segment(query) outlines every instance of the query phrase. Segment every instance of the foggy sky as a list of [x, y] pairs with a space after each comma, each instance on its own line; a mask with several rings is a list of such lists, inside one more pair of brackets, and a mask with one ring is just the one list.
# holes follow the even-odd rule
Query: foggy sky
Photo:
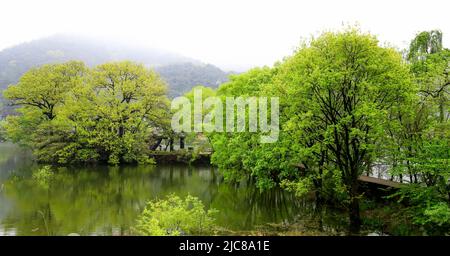
[[425, 1], [373, 0], [347, 0], [331, 1], [319, 0], [301, 1], [275, 0], [271, 1], [257, 0], [179, 0], [150, 1], [124, 0], [120, 1], [108, 0], [58, 0], [1, 0], [0, 5], [0, 50], [20, 43], [59, 33], [83, 35], [100, 38], [113, 37], [133, 43], [170, 50], [227, 69], [244, 69], [255, 66], [270, 65], [291, 53], [302, 39], [326, 30], [341, 28], [345, 25], [359, 24], [361, 29], [377, 35], [379, 39], [399, 48], [405, 48], [410, 40], [420, 30], [441, 29], [444, 34], [444, 47], [450, 47], [450, 21], [448, 17], [449, 1], [429, 0]]

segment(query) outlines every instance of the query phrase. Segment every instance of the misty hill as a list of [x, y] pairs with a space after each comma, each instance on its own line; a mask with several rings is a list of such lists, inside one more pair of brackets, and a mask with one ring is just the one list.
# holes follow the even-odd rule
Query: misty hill
[[[201, 84], [206, 86], [215, 87], [227, 80], [227, 73], [212, 65], [208, 64], [204, 64], [197, 60], [164, 50], [135, 46], [124, 43], [108, 41], [100, 41], [87, 38], [83, 38], [60, 35], [50, 37], [21, 44], [6, 49], [0, 52], [0, 92], [5, 89], [8, 85], [16, 83], [23, 73], [33, 67], [49, 63], [59, 63], [71, 60], [80, 60], [91, 66], [111, 61], [129, 60], [138, 62], [150, 67], [155, 68], [168, 83], [169, 87], [169, 97], [179, 96], [188, 91], [194, 86]], [[3, 100], [0, 97], [0, 105]]]
[[179, 96], [181, 92], [185, 92], [189, 90], [194, 86], [198, 85], [202, 85], [210, 87], [217, 88], [221, 84], [227, 81], [230, 73], [226, 73], [222, 70], [215, 66], [210, 64], [198, 65], [194, 65], [191, 63], [182, 63], [178, 64], [173, 64], [154, 68], [166, 81], [169, 85], [169, 90], [168, 92], [169, 96]]

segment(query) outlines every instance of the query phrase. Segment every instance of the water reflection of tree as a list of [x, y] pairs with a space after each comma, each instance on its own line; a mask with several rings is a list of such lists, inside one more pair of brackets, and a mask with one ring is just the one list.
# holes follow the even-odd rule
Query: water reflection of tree
[[37, 235], [58, 234], [62, 235], [74, 232], [84, 234], [97, 233], [111, 234], [115, 228], [124, 234], [124, 227], [128, 228], [133, 225], [136, 218], [147, 201], [151, 197], [149, 187], [153, 186], [150, 179], [145, 179], [145, 175], [136, 167], [133, 171], [112, 169], [105, 172], [101, 170], [67, 170], [61, 169], [56, 172], [55, 179], [48, 189], [40, 188], [29, 179], [25, 178], [9, 183], [5, 192], [6, 196], [14, 203], [13, 209], [10, 213], [7, 220], [0, 221], [12, 223], [18, 228], [18, 234]]
[[19, 172], [23, 173], [29, 171], [28, 167], [33, 164], [31, 153], [29, 150], [20, 147], [9, 143], [0, 143], [0, 187], [4, 180], [9, 178], [11, 174], [14, 174], [15, 172]]
[[16, 172], [16, 176], [10, 178], [6, 181], [3, 196], [8, 202], [12, 202], [10, 208], [0, 220], [1, 225], [7, 223], [16, 228], [19, 235], [65, 235], [70, 233], [91, 234], [113, 234], [122, 235], [130, 233], [130, 227], [134, 226], [137, 217], [145, 206], [147, 201], [156, 198], [161, 198], [171, 193], [181, 196], [189, 194], [200, 198], [208, 206], [219, 210], [217, 217], [219, 225], [234, 230], [253, 229], [255, 225], [262, 225], [268, 223], [279, 223], [285, 220], [290, 220], [301, 212], [309, 212], [313, 206], [305, 201], [294, 198], [292, 194], [276, 189], [260, 193], [250, 181], [236, 184], [225, 183], [217, 170], [209, 166], [199, 167], [188, 167], [184, 165], [144, 166], [61, 168], [56, 170], [51, 183], [47, 189], [38, 186], [33, 182], [29, 170], [36, 167], [20, 167], [23, 171]]
[[237, 228], [250, 229], [257, 225], [269, 223], [275, 223], [291, 219], [302, 208], [299, 200], [295, 199], [292, 194], [286, 192], [278, 188], [272, 189], [267, 191], [261, 192], [253, 185], [248, 182], [243, 182], [231, 184], [223, 183], [220, 184], [214, 200], [211, 204], [211, 207], [218, 209], [220, 213], [219, 222], [229, 228]]
[[200, 197], [204, 200], [211, 200], [210, 195], [217, 190], [210, 182], [210, 168], [195, 169], [189, 172], [186, 166], [175, 166], [171, 169], [166, 166], [140, 166], [106, 167], [96, 166], [98, 167], [74, 168], [60, 168], [56, 170], [51, 183], [48, 188], [39, 187], [31, 178], [30, 172], [24, 171], [7, 180], [4, 196], [8, 201], [13, 203], [4, 218], [0, 219], [0, 224], [10, 223], [16, 228], [19, 235], [41, 235], [54, 234], [63, 235], [71, 233], [92, 234], [127, 234], [135, 223], [136, 218], [144, 208], [147, 201], [158, 197], [160, 198], [172, 193], [182, 196], [189, 194]]

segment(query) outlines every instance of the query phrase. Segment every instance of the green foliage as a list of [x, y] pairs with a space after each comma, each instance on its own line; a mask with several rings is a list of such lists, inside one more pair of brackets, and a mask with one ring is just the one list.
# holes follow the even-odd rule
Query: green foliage
[[398, 52], [393, 49], [379, 46], [378, 41], [373, 35], [363, 33], [355, 29], [349, 29], [340, 33], [325, 33], [299, 48], [297, 52], [280, 65], [275, 86], [286, 100], [283, 108], [284, 115], [288, 117], [283, 130], [292, 134], [291, 140], [299, 144], [299, 159], [305, 170], [305, 175], [309, 176], [320, 196], [329, 198], [331, 193], [334, 202], [340, 200], [349, 210], [350, 226], [353, 231], [357, 231], [361, 222], [359, 212], [359, 200], [361, 196], [358, 187], [358, 177], [371, 168], [371, 164], [380, 156], [377, 150], [378, 145], [383, 142], [388, 135], [384, 129], [392, 123], [387, 114], [392, 108], [404, 105], [415, 92], [410, 80], [408, 69]]
[[311, 178], [301, 178], [295, 181], [283, 180], [280, 185], [288, 191], [294, 192], [297, 197], [301, 197], [313, 190], [313, 182]]
[[444, 196], [438, 191], [438, 187], [426, 187], [414, 184], [412, 185], [406, 186], [396, 193], [390, 196], [390, 198], [397, 198], [398, 202], [404, 203], [407, 207], [401, 210], [405, 215], [410, 217], [415, 225], [422, 227], [425, 232], [430, 235], [448, 235], [450, 231], [450, 207], [448, 202]]
[[45, 166], [33, 172], [32, 177], [33, 181], [40, 187], [48, 189], [54, 177], [54, 174], [52, 170], [51, 171], [51, 166]]
[[424, 218], [417, 219], [417, 222], [422, 225], [432, 224], [433, 226], [437, 224], [438, 227], [447, 226], [447, 232], [449, 232], [450, 228], [450, 208], [448, 204], [443, 202], [442, 202], [435, 204], [428, 207], [424, 210]]
[[442, 45], [442, 32], [438, 30], [433, 30], [431, 31], [424, 31], [417, 34], [415, 38], [411, 41], [408, 53], [408, 60], [412, 61], [423, 58], [425, 55], [430, 54], [436, 53], [442, 50], [443, 46]]
[[[283, 178], [295, 175], [295, 170], [290, 157], [296, 155], [289, 152], [290, 138], [286, 137], [281, 134], [277, 143], [268, 144], [260, 143], [261, 133], [252, 133], [244, 132], [242, 133], [216, 133], [208, 134], [213, 150], [211, 162], [217, 165], [224, 175], [226, 180], [235, 181], [240, 179], [245, 176], [250, 176], [256, 179], [256, 186], [262, 190], [270, 189], [277, 185]], [[242, 97], [246, 99], [253, 96], [270, 96], [270, 92], [265, 88], [270, 88], [274, 76], [278, 70], [265, 67], [266, 68], [256, 68], [242, 74], [231, 76], [229, 82], [224, 84], [218, 89], [217, 94], [222, 100], [225, 106], [225, 96]]]
[[78, 162], [86, 162], [103, 161], [113, 164], [128, 162], [153, 163], [152, 159], [148, 159], [148, 141], [156, 129], [167, 129], [169, 115], [165, 84], [155, 72], [147, 69], [143, 66], [129, 62], [108, 63], [98, 66], [91, 70], [87, 69], [82, 63], [75, 62], [47, 65], [31, 70], [23, 76], [18, 84], [10, 87], [3, 93], [6, 97], [22, 107], [18, 110], [22, 115], [8, 117], [4, 126], [8, 139], [31, 147], [39, 161], [63, 164]]
[[429, 234], [447, 234], [450, 227], [449, 218], [450, 210], [448, 205], [450, 201], [450, 139], [449, 92], [450, 78], [448, 73], [450, 66], [450, 50], [442, 48], [442, 34], [438, 31], [426, 31], [418, 34], [411, 42], [408, 58], [412, 80], [417, 86], [417, 92], [410, 100], [410, 104], [391, 112], [391, 118], [396, 119], [396, 123], [387, 128], [390, 134], [390, 139], [385, 145], [387, 149], [385, 159], [391, 167], [391, 174], [402, 179], [406, 179], [412, 184], [402, 188], [395, 196], [400, 196], [400, 201], [406, 202], [406, 207], [402, 210], [412, 219], [414, 223], [425, 230]]
[[59, 107], [63, 104], [66, 93], [82, 81], [86, 68], [82, 62], [69, 62], [68, 63], [55, 65], [44, 65], [38, 68], [33, 68], [21, 77], [18, 84], [10, 87], [3, 92], [4, 97], [13, 101], [15, 105], [28, 106], [36, 108], [41, 110], [44, 117], [50, 120], [55, 118]]
[[206, 211], [202, 202], [197, 198], [189, 195], [183, 199], [173, 194], [162, 200], [158, 200], [150, 201], [138, 219], [138, 223], [136, 227], [137, 232], [142, 235], [159, 236], [163, 236], [167, 235], [171, 236], [186, 235], [203, 235], [211, 233], [214, 227], [214, 215], [216, 211], [212, 209]]
[[377, 148], [386, 138], [385, 128], [390, 124], [389, 111], [394, 106], [399, 108], [408, 101], [415, 92], [407, 67], [399, 53], [393, 49], [379, 46], [376, 38], [369, 34], [364, 34], [354, 28], [338, 33], [325, 33], [300, 47], [294, 54], [272, 68], [255, 69], [237, 76], [232, 76], [230, 81], [219, 88], [218, 96], [269, 96], [280, 97], [280, 123], [281, 131], [277, 143], [263, 144], [258, 143], [259, 134], [238, 133], [230, 134], [213, 134], [211, 138], [214, 151], [212, 162], [225, 172], [225, 177], [248, 175], [254, 177], [260, 189], [269, 189], [281, 183], [299, 194], [304, 194], [308, 191], [315, 191], [317, 196], [325, 200], [340, 201], [350, 208], [354, 224], [358, 226], [359, 219], [358, 206], [358, 178], [364, 171], [368, 170], [377, 157]]

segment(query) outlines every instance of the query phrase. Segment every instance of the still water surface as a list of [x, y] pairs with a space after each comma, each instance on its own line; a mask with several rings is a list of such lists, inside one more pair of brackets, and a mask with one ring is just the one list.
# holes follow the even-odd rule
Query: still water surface
[[233, 185], [224, 182], [218, 171], [209, 166], [168, 165], [148, 166], [133, 166], [111, 167], [105, 166], [66, 168], [58, 168], [50, 185], [46, 187], [36, 183], [32, 178], [32, 172], [41, 167], [33, 161], [29, 152], [14, 145], [3, 143], [0, 146], [0, 235], [66, 235], [72, 233], [87, 235], [132, 235], [132, 228], [135, 224], [136, 218], [143, 209], [147, 201], [173, 193], [180, 196], [189, 194], [199, 197], [207, 207], [218, 209], [217, 224], [226, 229], [237, 231], [251, 230], [272, 223], [282, 223], [292, 220], [305, 205], [300, 203], [293, 195], [280, 190], [273, 190], [262, 194], [246, 181]]

